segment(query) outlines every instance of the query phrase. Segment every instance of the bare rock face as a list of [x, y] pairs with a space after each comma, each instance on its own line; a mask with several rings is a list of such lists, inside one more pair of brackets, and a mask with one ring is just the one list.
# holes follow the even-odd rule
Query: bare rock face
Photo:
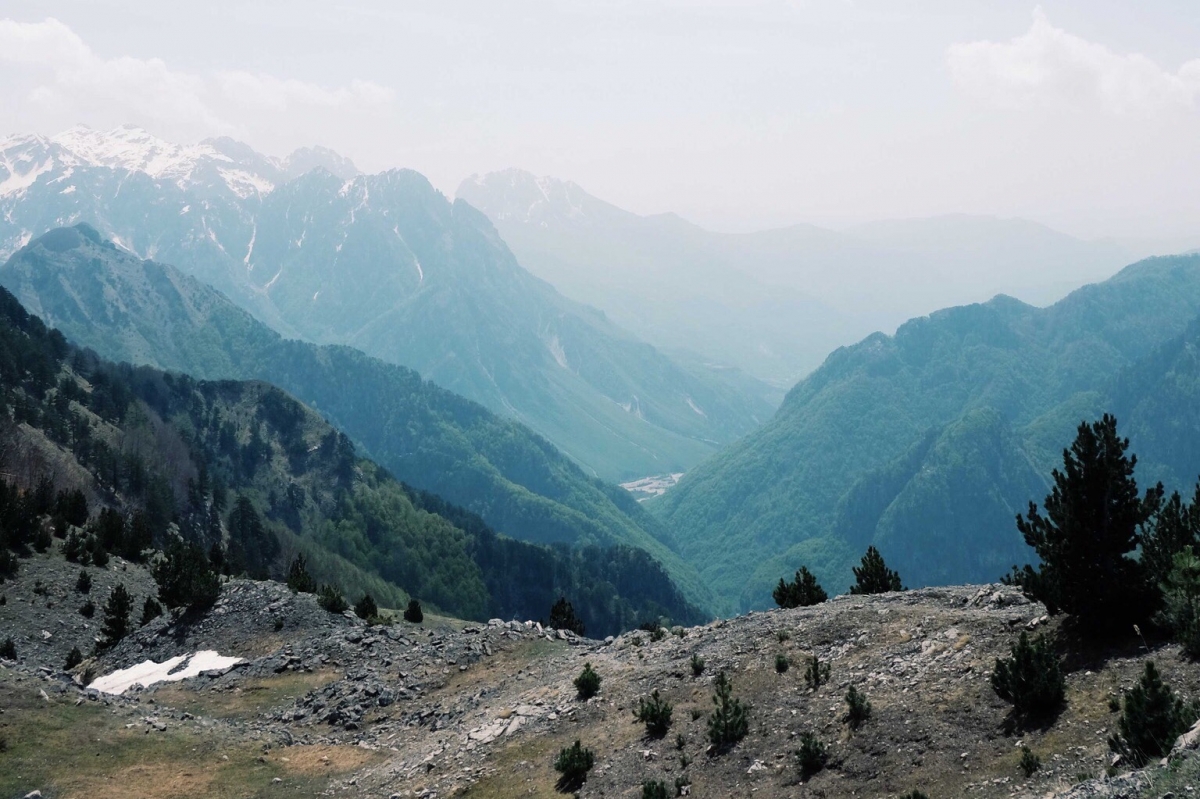
[[[259, 766], [278, 768], [283, 789], [311, 790], [292, 773], [321, 753], [304, 777], [339, 795], [417, 797], [555, 795], [554, 755], [577, 740], [596, 757], [579, 796], [636, 796], [645, 780], [661, 781], [677, 796], [895, 797], [918, 789], [930, 797], [1068, 797], [1078, 799], [1154, 796], [1147, 771], [1106, 777], [1112, 758], [1106, 741], [1116, 727], [1109, 700], [1132, 686], [1146, 654], [1139, 648], [1065, 659], [1069, 700], [1057, 719], [1043, 727], [1022, 728], [990, 688], [990, 672], [1023, 630], [1055, 632], [1058, 622], [1010, 586], [932, 588], [870, 597], [840, 597], [811, 608], [754, 613], [693, 628], [633, 632], [596, 642], [526, 621], [453, 622], [370, 626], [350, 614], [328, 614], [308, 595], [294, 594], [279, 584], [234, 580], [224, 584], [219, 602], [200, 618], [160, 618], [85, 665], [97, 675], [138, 663], [209, 649], [244, 660], [233, 668], [111, 696], [83, 689], [62, 671], [54, 650], [26, 642], [19, 663], [0, 670], [0, 690], [44, 691], [47, 703], [105, 707], [129, 729], [153, 736], [188, 736], [261, 750]], [[707, 732], [716, 676], [723, 671], [732, 683], [732, 695], [749, 706], [749, 731], [733, 746], [711, 747]], [[1152, 653], [1165, 679], [1188, 697], [1200, 684], [1200, 671], [1171, 646]], [[652, 738], [632, 709], [655, 691], [673, 707], [667, 734]], [[824, 769], [804, 774], [796, 754], [806, 733], [825, 746]], [[847, 723], [846, 693], [851, 686], [868, 698], [871, 713], [855, 728]], [[598, 695], [582, 701], [572, 682], [588, 662], [602, 678]], [[804, 678], [813, 657], [829, 667], [828, 681], [814, 688]], [[1177, 743], [1178, 758], [1191, 764], [1200, 725]], [[1042, 766], [1027, 778], [1019, 768], [1022, 746], [1037, 754]], [[22, 596], [20, 583], [6, 587], [11, 597]]]

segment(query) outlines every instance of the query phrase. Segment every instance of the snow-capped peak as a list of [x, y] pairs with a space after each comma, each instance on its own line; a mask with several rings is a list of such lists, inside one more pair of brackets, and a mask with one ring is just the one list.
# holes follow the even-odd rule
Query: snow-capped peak
[[231, 159], [206, 144], [184, 145], [174, 144], [158, 138], [141, 128], [130, 126], [123, 126], [106, 132], [96, 131], [83, 126], [76, 126], [55, 136], [51, 140], [84, 165], [99, 166], [143, 172], [155, 178], [186, 181], [203, 159], [232, 163]]
[[510, 169], [481, 175], [471, 175], [460, 186], [456, 195], [477, 207], [495, 220], [506, 220], [537, 224], [551, 217], [579, 222], [585, 220], [587, 213], [586, 206], [591, 198], [575, 183], [545, 176], [540, 177], [521, 169]]
[[352, 162], [331, 150], [321, 147], [302, 148], [283, 159], [262, 155], [243, 143], [227, 138], [212, 139], [193, 144], [176, 144], [157, 137], [142, 128], [128, 125], [101, 132], [80, 124], [49, 138], [38, 135], [16, 135], [0, 140], [0, 196], [17, 193], [33, 185], [43, 173], [86, 167], [105, 168], [143, 173], [158, 180], [169, 181], [181, 187], [223, 185], [241, 198], [269, 193], [279, 184], [320, 166], [346, 179], [359, 174]]

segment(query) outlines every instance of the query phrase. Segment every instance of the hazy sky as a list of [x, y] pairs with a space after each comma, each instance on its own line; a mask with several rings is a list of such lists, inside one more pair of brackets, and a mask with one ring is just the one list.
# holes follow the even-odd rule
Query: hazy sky
[[1029, 217], [1085, 237], [1200, 234], [1200, 4], [1193, 0], [1049, 0], [1043, 3], [959, 0], [918, 2], [838, 0], [592, 0], [385, 2], [69, 2], [46, 3], [5, 0], [0, 18], [0, 133], [55, 132], [78, 122], [101, 128], [131, 122], [178, 142], [227, 133], [275, 155], [312, 142], [331, 146], [371, 171], [397, 166], [416, 168], [449, 194], [467, 174], [515, 166], [574, 180], [596, 195], [638, 212], [676, 211], [695, 221], [726, 230], [801, 222], [839, 226], [876, 218], [962, 212]]

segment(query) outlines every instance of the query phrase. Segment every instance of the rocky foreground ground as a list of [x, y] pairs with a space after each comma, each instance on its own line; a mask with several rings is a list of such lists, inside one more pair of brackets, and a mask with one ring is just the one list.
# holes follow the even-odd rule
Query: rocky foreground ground
[[[989, 672], [1022, 630], [1055, 628], [1042, 609], [1007, 586], [934, 588], [872, 597], [839, 597], [815, 608], [755, 613], [698, 627], [592, 641], [524, 621], [458, 622], [446, 619], [372, 626], [350, 615], [334, 615], [278, 584], [236, 580], [224, 585], [219, 603], [200, 619], [157, 618], [110, 651], [66, 673], [62, 660], [73, 645], [89, 651], [99, 623], [76, 613], [84, 598], [74, 588], [79, 568], [48, 555], [24, 562], [19, 578], [0, 586], [0, 637], [13, 636], [19, 660], [0, 663], [0, 796], [173, 797], [277, 796], [474, 797], [559, 796], [552, 762], [557, 751], [579, 739], [597, 759], [580, 797], [640, 797], [645, 779], [694, 797], [894, 797], [919, 789], [933, 799], [960, 797], [1184, 797], [1200, 784], [1200, 769], [1187, 752], [1169, 766], [1115, 775], [1107, 741], [1117, 719], [1110, 702], [1131, 686], [1149, 655], [1181, 694], [1200, 697], [1200, 670], [1175, 649], [1131, 636], [1127, 648], [1070, 655], [1067, 706], [1051, 726], [1021, 730], [989, 686]], [[245, 659], [230, 669], [111, 696], [84, 687], [90, 679], [150, 659], [158, 661], [209, 649]], [[724, 670], [733, 680], [733, 694], [751, 705], [750, 735], [726, 753], [710, 753], [706, 732], [715, 675]], [[154, 587], [143, 569], [117, 561], [94, 573], [91, 597], [99, 606], [118, 578], [134, 592], [136, 608]], [[661, 739], [648, 737], [630, 709], [655, 689], [674, 705], [672, 727]], [[829, 746], [828, 768], [803, 781], [795, 755], [800, 734], [811, 731]], [[854, 684], [872, 704], [871, 717], [855, 731], [845, 722], [845, 692]], [[830, 681], [813, 692], [802, 678], [803, 661], [813, 653], [831, 666]], [[588, 661], [603, 678], [598, 697], [580, 701], [572, 682]], [[1038, 755], [1043, 766], [1027, 779], [1018, 766], [1023, 745]], [[691, 669], [693, 654], [706, 664], [699, 677]], [[792, 665], [780, 673], [779, 654]]]

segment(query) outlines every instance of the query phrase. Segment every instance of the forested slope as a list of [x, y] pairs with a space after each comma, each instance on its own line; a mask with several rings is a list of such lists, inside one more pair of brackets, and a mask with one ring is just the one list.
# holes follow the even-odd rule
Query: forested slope
[[[353, 596], [369, 590], [384, 604], [398, 605], [411, 595], [462, 618], [485, 619], [494, 616], [541, 617], [558, 596], [569, 596], [592, 633], [612, 632], [664, 614], [681, 622], [703, 618], [679, 593], [660, 566], [643, 551], [613, 547], [578, 553], [521, 542], [501, 536], [472, 514], [397, 481], [375, 464], [358, 456], [350, 439], [280, 389], [259, 381], [201, 381], [151, 368], [114, 364], [78, 347], [25, 311], [9, 292], [0, 290], [0, 463], [16, 498], [5, 505], [3, 539], [17, 552], [47, 544], [32, 521], [52, 507], [46, 497], [76, 492], [85, 510], [73, 522], [98, 535], [102, 509], [112, 509], [125, 531], [137, 531], [138, 545], [125, 548], [135, 554], [143, 544], [163, 547], [178, 536], [197, 545], [237, 573], [282, 577], [294, 553], [306, 553], [313, 573], [322, 581], [337, 582]], [[611, 576], [616, 563], [623, 569], [620, 592]]]
[[354, 439], [367, 454], [404, 482], [439, 495], [480, 515], [493, 529], [522, 540], [578, 546], [630, 545], [647, 551], [666, 568], [694, 605], [712, 607], [712, 594], [673, 550], [673, 539], [664, 526], [621, 489], [589, 476], [547, 441], [524, 426], [422, 379], [415, 371], [384, 362], [347, 347], [318, 345], [284, 339], [213, 289], [165, 265], [136, 258], [111, 246], [86, 225], [56, 230], [30, 243], [0, 268], [0, 284], [9, 288], [28, 308], [75, 341], [111, 359], [181, 371], [202, 378], [264, 379], [309, 404]]
[[[769, 584], [805, 563], [840, 591], [864, 545], [875, 542], [910, 584], [989, 580], [1024, 547], [1011, 521], [1029, 499], [1039, 499], [1044, 481], [1076, 424], [1107, 410], [1146, 408], [1146, 417], [1163, 421], [1189, 412], [1181, 399], [1172, 411], [1149, 411], [1149, 404], [1167, 402], [1162, 392], [1145, 391], [1146, 379], [1130, 377], [1124, 401], [1113, 385], [1117, 375], [1183, 332], [1200, 310], [1200, 256], [1151, 259], [1128, 267], [1109, 281], [1083, 288], [1044, 310], [1002, 296], [984, 304], [952, 308], [906, 323], [892, 337], [877, 334], [832, 354], [821, 368], [793, 388], [773, 420], [692, 472], [651, 507], [675, 529], [689, 531], [680, 548], [722, 595], [757, 607], [769, 600]], [[1146, 470], [1168, 455], [1140, 447], [1138, 427], [1129, 428]], [[1191, 384], [1174, 380], [1176, 390]]]

